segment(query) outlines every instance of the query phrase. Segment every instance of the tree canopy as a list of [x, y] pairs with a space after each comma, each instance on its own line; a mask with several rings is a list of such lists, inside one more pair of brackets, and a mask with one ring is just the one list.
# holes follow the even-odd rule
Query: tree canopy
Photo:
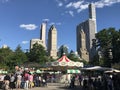
[[41, 64], [45, 64], [43, 63], [47, 62], [47, 53], [44, 47], [41, 45], [37, 43], [36, 43], [32, 46], [34, 47], [30, 50], [29, 54], [28, 58], [29, 56], [29, 61], [34, 62], [40, 63]]
[[24, 64], [23, 63], [28, 60], [26, 55], [25, 54], [22, 50], [20, 45], [18, 45], [16, 49], [14, 50], [16, 51], [12, 51], [9, 47], [5, 48], [0, 48], [0, 59], [1, 63], [0, 64], [0, 68], [3, 68], [11, 70], [14, 69], [15, 64], [16, 65]]
[[102, 58], [98, 59], [101, 61], [99, 61], [101, 65], [107, 65], [108, 67], [108, 65], [120, 62], [120, 30], [115, 30], [115, 28], [107, 28], [109, 29], [104, 29], [100, 31], [96, 34], [97, 44], [96, 45], [99, 51], [100, 50], [102, 53]]

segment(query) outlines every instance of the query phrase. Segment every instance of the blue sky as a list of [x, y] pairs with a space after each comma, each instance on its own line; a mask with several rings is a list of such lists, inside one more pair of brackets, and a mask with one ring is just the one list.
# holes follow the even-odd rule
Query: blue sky
[[114, 27], [117, 29], [120, 29], [120, 0], [0, 0], [0, 47], [4, 44], [8, 45], [13, 50], [20, 44], [23, 50], [28, 49], [29, 49], [29, 41], [34, 38], [39, 38], [40, 36], [40, 25], [43, 21], [47, 21], [47, 32], [48, 30], [52, 24], [54, 24], [57, 30], [58, 36], [58, 48], [62, 45], [64, 44], [68, 46], [69, 48], [69, 50], [73, 50], [76, 51], [76, 26], [80, 23], [88, 19], [88, 4], [92, 2], [93, 3], [95, 3], [96, 7], [97, 27], [97, 31], [99, 31], [105, 28]]

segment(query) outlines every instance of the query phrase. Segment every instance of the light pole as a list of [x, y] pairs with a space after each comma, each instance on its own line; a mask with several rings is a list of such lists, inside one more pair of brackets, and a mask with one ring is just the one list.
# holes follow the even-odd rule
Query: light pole
[[98, 54], [99, 61], [100, 63], [100, 59], [102, 58], [102, 53], [99, 49]]
[[113, 59], [112, 48], [108, 48], [108, 53], [109, 65], [110, 63], [109, 67], [111, 67], [112, 59]]

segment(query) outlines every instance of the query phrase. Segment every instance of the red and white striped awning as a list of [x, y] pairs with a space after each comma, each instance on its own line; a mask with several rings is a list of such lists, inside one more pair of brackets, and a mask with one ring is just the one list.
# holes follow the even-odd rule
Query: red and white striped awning
[[47, 63], [48, 66], [54, 66], [52, 67], [57, 66], [69, 66], [67, 67], [71, 66], [69, 67], [75, 67], [73, 66], [78, 67], [83, 67], [83, 62], [75, 62], [71, 60], [65, 55], [64, 54], [61, 58], [56, 61]]
[[68, 56], [64, 55], [59, 59], [58, 58], [58, 62], [70, 62], [72, 61], [68, 58], [66, 57]]

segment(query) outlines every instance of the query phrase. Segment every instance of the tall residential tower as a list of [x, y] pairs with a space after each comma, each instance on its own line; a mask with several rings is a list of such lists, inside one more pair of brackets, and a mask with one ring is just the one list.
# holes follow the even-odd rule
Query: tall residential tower
[[43, 45], [46, 49], [46, 23], [42, 23], [41, 25], [40, 32], [40, 40], [44, 41], [43, 42]]
[[50, 56], [55, 59], [57, 58], [57, 31], [54, 25], [52, 25], [49, 30], [48, 35], [48, 49], [47, 47], [48, 51], [49, 56]]
[[30, 42], [30, 49], [34, 47], [32, 46], [36, 43], [41, 44], [46, 50], [46, 23], [42, 23], [40, 27], [40, 38], [38, 39], [31, 39]]
[[[77, 51], [80, 56], [84, 58], [83, 59], [87, 57], [83, 56], [82, 55], [80, 49], [84, 47], [81, 45], [83, 41], [81, 39], [83, 38], [80, 37], [82, 32], [80, 31], [83, 30], [85, 34], [85, 35], [86, 40], [85, 38], [86, 45], [85, 46], [87, 51], [89, 52], [87, 53], [86, 54], [90, 53], [89, 54], [89, 58], [87, 59], [90, 59], [85, 61], [89, 61], [92, 60], [94, 56], [96, 51], [95, 52], [95, 48], [93, 51], [92, 47], [93, 49], [92, 43], [94, 42], [92, 42], [94, 38], [95, 40], [95, 34], [97, 30], [96, 29], [96, 15], [95, 6], [92, 2], [90, 5], [89, 3], [89, 19], [84, 22], [83, 22], [78, 25], [77, 26], [76, 30], [77, 29], [76, 33], [77, 31]], [[82, 30], [81, 28], [82, 26]]]

